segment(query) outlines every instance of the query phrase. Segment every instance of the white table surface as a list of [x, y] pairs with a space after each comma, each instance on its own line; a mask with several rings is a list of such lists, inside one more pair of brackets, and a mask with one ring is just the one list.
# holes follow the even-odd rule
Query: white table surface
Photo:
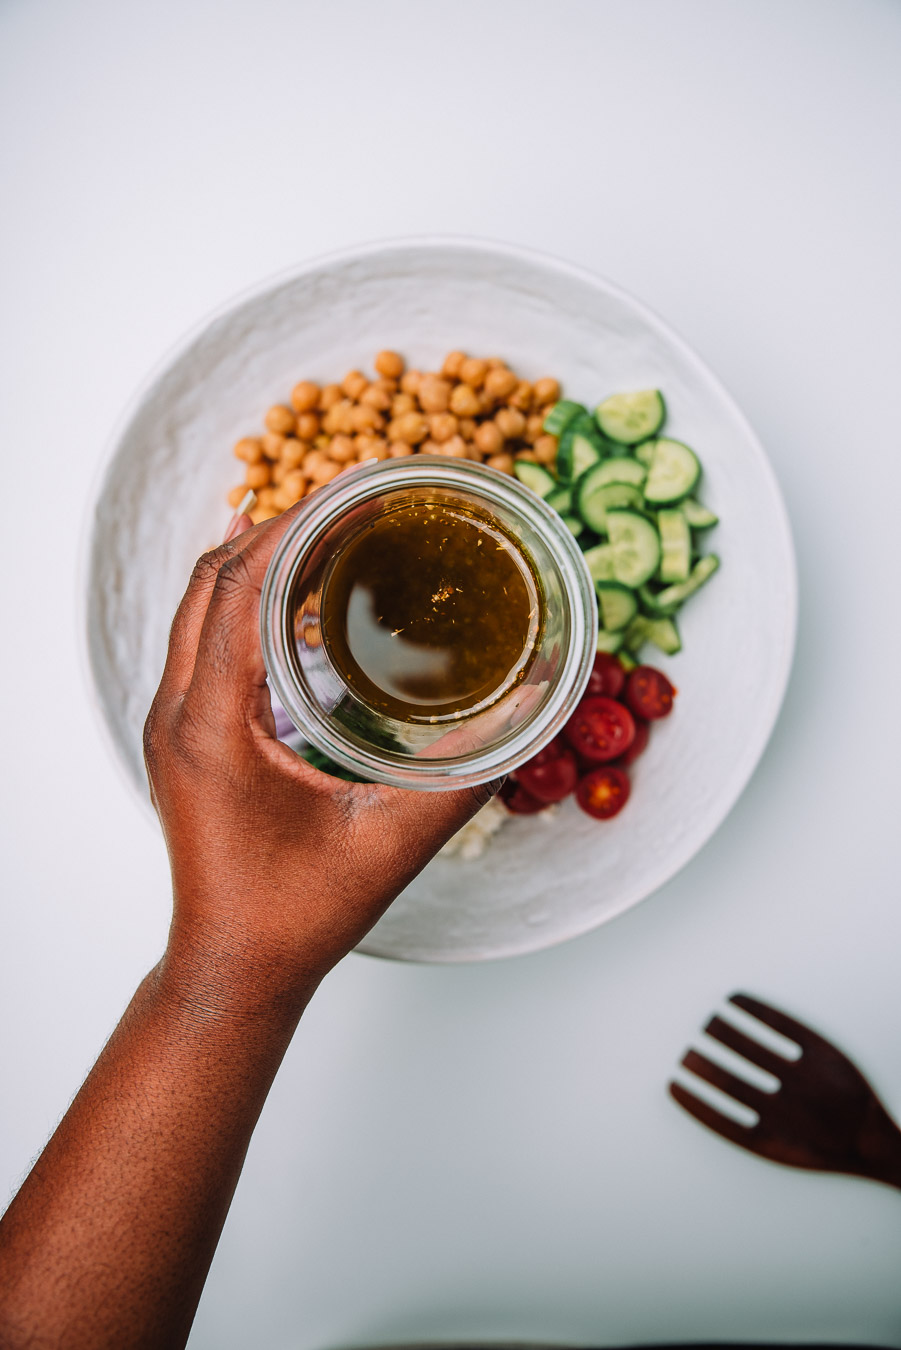
[[169, 881], [161, 838], [114, 765], [93, 715], [79, 658], [76, 561], [88, 496], [113, 423], [137, 382], [189, 325], [237, 289], [311, 255], [371, 238], [435, 231], [517, 240], [589, 266], [636, 292], [693, 342], [738, 399], [765, 443], [786, 495], [799, 554], [801, 615], [797, 660], [783, 714], [757, 775], [718, 835], [678, 878], [627, 916], [585, 938], [536, 956], [478, 967], [406, 967], [352, 955], [323, 986], [291, 1047], [257, 1131], [193, 1331], [194, 1350], [298, 1350], [416, 1339], [533, 1339], [597, 1345], [672, 1339], [847, 1339], [901, 1347], [901, 1195], [873, 1184], [780, 1170], [719, 1142], [669, 1103], [664, 1084], [694, 1031], [730, 990], [749, 989], [806, 1018], [853, 1053], [897, 1115], [901, 1112], [898, 843], [901, 382], [901, 5], [887, 0], [493, 0], [294, 3], [288, 0], [10, 0], [0, 11], [2, 449], [4, 536], [0, 1185], [11, 1190], [43, 1143], [165, 938]]

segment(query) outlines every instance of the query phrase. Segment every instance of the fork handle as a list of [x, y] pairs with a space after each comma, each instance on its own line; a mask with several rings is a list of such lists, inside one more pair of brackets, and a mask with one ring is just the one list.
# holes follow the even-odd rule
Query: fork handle
[[861, 1172], [872, 1179], [877, 1180], [901, 1190], [901, 1130], [879, 1101], [874, 1094], [871, 1108], [858, 1137], [858, 1146], [863, 1165]]

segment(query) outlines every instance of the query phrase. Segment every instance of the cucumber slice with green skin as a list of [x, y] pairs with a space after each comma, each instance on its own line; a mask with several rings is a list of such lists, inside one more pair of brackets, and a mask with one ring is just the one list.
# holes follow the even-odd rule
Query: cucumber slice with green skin
[[[655, 527], [643, 514], [627, 509], [608, 509], [606, 517], [610, 544], [612, 548], [615, 579], [628, 586], [635, 588], [647, 582], [656, 572], [659, 566], [661, 550], [659, 536]], [[607, 488], [599, 491], [611, 491]]]
[[606, 459], [598, 466], [597, 481], [598, 486], [610, 483], [627, 484], [637, 487], [642, 487], [647, 477], [647, 468], [633, 458], [618, 455], [611, 458]]
[[653, 460], [654, 454], [655, 441], [649, 440], [633, 447], [633, 454], [636, 460], [647, 469], [649, 469]]
[[601, 582], [596, 584], [596, 589], [603, 628], [608, 631], [620, 631], [626, 628], [638, 612], [638, 602], [633, 591], [628, 587], [616, 582]]
[[562, 517], [563, 522], [576, 539], [582, 534], [584, 527], [582, 520], [577, 515], [563, 514]]
[[560, 479], [566, 482], [573, 482], [590, 467], [601, 459], [607, 450], [589, 415], [585, 413], [576, 416], [559, 440], [557, 453], [556, 468]]
[[572, 494], [569, 488], [555, 485], [553, 491], [549, 492], [545, 498], [546, 503], [561, 514], [572, 514]]
[[612, 547], [608, 544], [599, 544], [585, 551], [583, 556], [592, 579], [596, 582], [606, 581], [615, 579]]
[[658, 592], [656, 596], [657, 603], [663, 607], [679, 606], [705, 584], [720, 566], [720, 560], [716, 554], [707, 554], [698, 560], [686, 581], [671, 585]]
[[521, 482], [540, 497], [545, 498], [559, 486], [556, 480], [550, 472], [541, 465], [526, 460], [518, 461], [514, 465], [514, 474]]
[[598, 634], [597, 645], [597, 651], [612, 654], [618, 654], [623, 644], [624, 636], [624, 632], [608, 631], [601, 629]]
[[610, 509], [631, 508], [640, 509], [644, 503], [640, 489], [628, 484], [610, 483], [597, 487], [593, 485], [593, 470], [589, 470], [576, 486], [575, 497], [575, 506], [586, 525], [597, 533], [603, 535], [607, 533], [607, 514]]
[[647, 639], [649, 625], [653, 621], [641, 615], [636, 615], [625, 631], [623, 641], [623, 648], [632, 654], [637, 656]]
[[646, 640], [654, 645], [665, 654], [670, 655], [677, 654], [681, 650], [682, 645], [678, 630], [672, 618], [658, 618], [649, 621], [646, 633]]
[[643, 613], [649, 617], [654, 618], [671, 617], [678, 609], [679, 605], [661, 606], [659, 599], [659, 592], [653, 592], [648, 585], [642, 585], [637, 591], [639, 603]]
[[713, 527], [719, 523], [718, 518], [713, 512], [694, 499], [689, 497], [680, 504], [689, 526], [694, 529], [705, 529]]
[[656, 435], [662, 426], [666, 411], [662, 395], [656, 389], [636, 392], [616, 394], [604, 400], [595, 410], [595, 418], [602, 433], [610, 439], [623, 444], [631, 445]]
[[688, 523], [684, 514], [679, 508], [661, 510], [657, 515], [658, 530], [661, 542], [661, 562], [659, 572], [660, 579], [665, 582], [683, 582], [688, 579], [691, 568], [691, 535]]
[[644, 489], [645, 500], [651, 505], [667, 505], [677, 503], [692, 492], [700, 479], [701, 467], [697, 457], [692, 450], [681, 442], [665, 438], [655, 440], [653, 458]]
[[543, 423], [543, 431], [548, 434], [559, 436], [572, 421], [580, 414], [587, 414], [587, 409], [582, 405], [570, 400], [560, 400], [548, 410]]
[[617, 653], [619, 661], [625, 672], [628, 673], [637, 667], [637, 662], [628, 652], [621, 648]]

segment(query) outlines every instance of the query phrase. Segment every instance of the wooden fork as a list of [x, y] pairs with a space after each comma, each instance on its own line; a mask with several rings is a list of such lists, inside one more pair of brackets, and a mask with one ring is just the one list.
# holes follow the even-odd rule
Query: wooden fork
[[670, 1095], [697, 1120], [732, 1142], [773, 1161], [800, 1168], [848, 1174], [876, 1180], [901, 1189], [901, 1132], [861, 1073], [845, 1055], [817, 1033], [777, 1009], [743, 993], [735, 993], [728, 1001], [795, 1043], [802, 1053], [794, 1062], [769, 1049], [725, 1019], [715, 1015], [704, 1028], [707, 1034], [780, 1081], [776, 1091], [763, 1090], [692, 1049], [682, 1058], [683, 1067], [757, 1113], [757, 1124], [741, 1125], [677, 1083], [669, 1083]]

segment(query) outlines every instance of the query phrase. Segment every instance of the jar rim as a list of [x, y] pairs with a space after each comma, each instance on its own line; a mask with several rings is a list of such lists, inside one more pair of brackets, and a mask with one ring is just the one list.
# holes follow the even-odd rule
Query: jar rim
[[[579, 546], [560, 515], [515, 478], [484, 465], [442, 456], [417, 455], [384, 461], [372, 460], [343, 473], [312, 495], [280, 540], [263, 581], [260, 608], [260, 641], [269, 682], [293, 723], [310, 744], [342, 766], [373, 782], [423, 790], [443, 790], [473, 786], [502, 776], [523, 763], [558, 734], [582, 694], [591, 669], [597, 641], [597, 612], [593, 584]], [[289, 599], [295, 579], [315, 546], [349, 510], [383, 494], [415, 486], [463, 491], [479, 499], [489, 510], [494, 506], [511, 511], [539, 537], [554, 559], [568, 607], [570, 638], [555, 684], [539, 708], [499, 743], [446, 758], [406, 755], [374, 745], [365, 748], [345, 735], [340, 725], [319, 708], [295, 676], [289, 628]]]

